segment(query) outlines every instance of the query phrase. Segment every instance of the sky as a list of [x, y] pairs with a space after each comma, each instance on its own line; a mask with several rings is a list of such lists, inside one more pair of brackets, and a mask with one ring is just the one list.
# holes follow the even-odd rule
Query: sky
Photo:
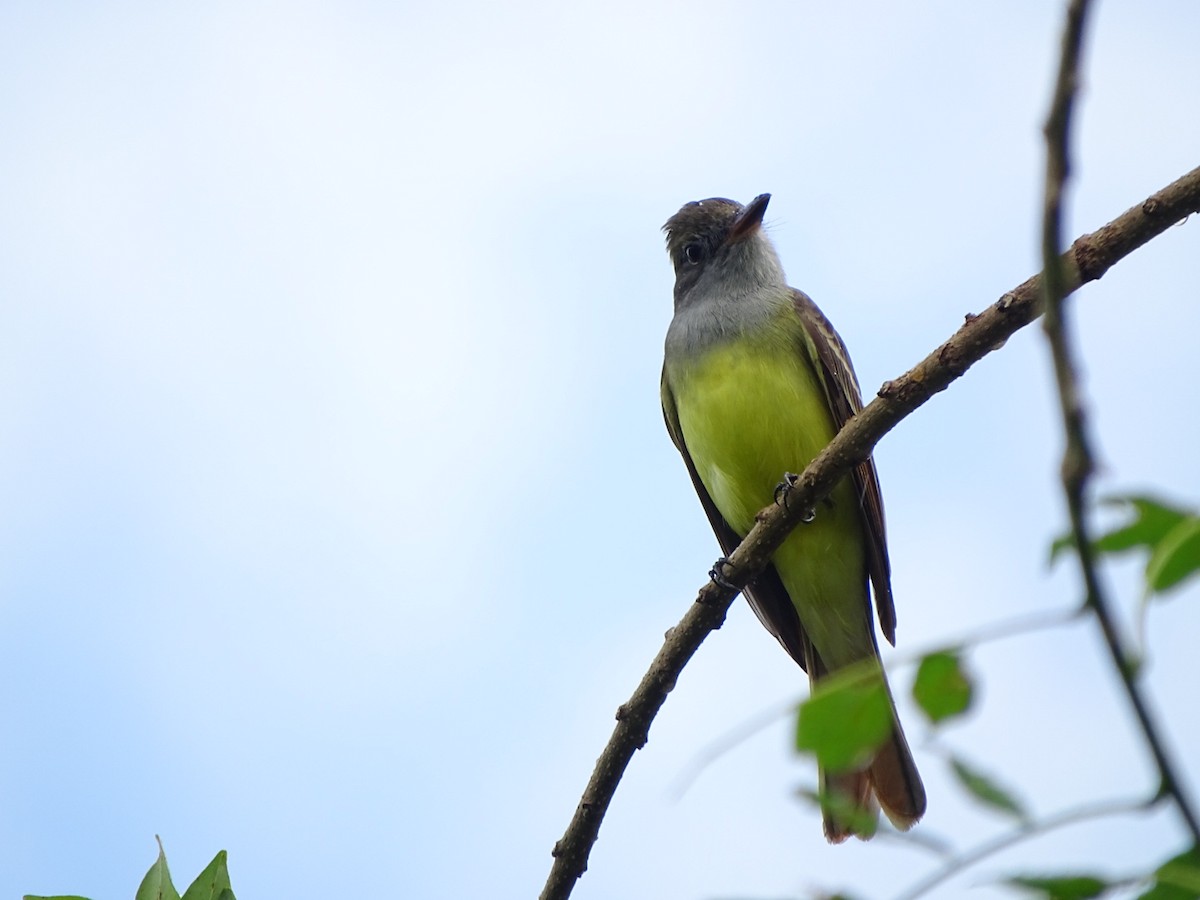
[[[310, 897], [375, 892], [418, 898], [534, 897], [614, 719], [671, 626], [685, 613], [719, 551], [661, 420], [657, 388], [673, 278], [658, 229], [687, 200], [774, 194], [766, 222], [792, 282], [820, 303], [850, 347], [867, 396], [923, 358], [963, 321], [1037, 270], [1042, 138], [1062, 17], [1061, 3], [578, 2], [17, 3], [0, 4], [0, 808], [0, 895], [76, 893], [99, 899], [131, 896], [162, 840], [180, 889], [224, 848], [239, 897]], [[1081, 593], [1070, 566], [1047, 569], [1047, 546], [1066, 521], [1055, 477], [1062, 445], [1044, 337], [1029, 327], [889, 434], [875, 452], [886, 500], [899, 626], [890, 672], [931, 800], [918, 833], [965, 849], [1012, 826], [966, 798], [947, 773], [946, 753], [960, 753], [1044, 814], [1150, 791], [1155, 777], [1094, 627], [1086, 623], [985, 643], [968, 656], [980, 690], [974, 713], [934, 738], [907, 696], [915, 655], [1017, 618], [1071, 608]], [[575, 898], [785, 898], [841, 889], [887, 899], [938, 867], [930, 852], [892, 839], [827, 847], [816, 812], [796, 795], [815, 781], [812, 763], [791, 753], [787, 706], [805, 696], [806, 680], [740, 601], [686, 670], [621, 784]], [[1104, 496], [1142, 491], [1197, 505], [1200, 255], [1195, 221], [1170, 229], [1072, 300]], [[1200, 163], [1194, 2], [1100, 3], [1088, 35], [1067, 231], [1089, 232]], [[1165, 810], [1083, 824], [985, 861], [931, 896], [1009, 897], [990, 885], [1014, 871], [1143, 872], [1185, 845], [1176, 817]], [[1200, 798], [1200, 726], [1194, 695], [1200, 588], [1192, 583], [1149, 610], [1145, 683], [1193, 797]], [[1127, 626], [1139, 602], [1138, 561], [1104, 570]], [[770, 722], [715, 756], [749, 721]]]

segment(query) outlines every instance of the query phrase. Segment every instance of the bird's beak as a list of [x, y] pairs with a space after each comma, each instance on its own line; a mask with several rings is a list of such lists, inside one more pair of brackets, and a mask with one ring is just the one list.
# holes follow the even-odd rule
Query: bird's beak
[[760, 227], [771, 196], [768, 192], [759, 195], [740, 211], [729, 232], [725, 242], [728, 245], [739, 243], [749, 237]]

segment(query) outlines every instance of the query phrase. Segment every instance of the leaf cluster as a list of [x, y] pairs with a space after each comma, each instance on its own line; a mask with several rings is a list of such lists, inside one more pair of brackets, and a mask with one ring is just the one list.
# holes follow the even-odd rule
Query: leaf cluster
[[[799, 707], [795, 741], [796, 750], [813, 755], [821, 766], [833, 772], [863, 765], [887, 738], [891, 723], [891, 704], [878, 665], [862, 665], [838, 673], [820, 683], [810, 698]], [[1124, 514], [1116, 527], [1091, 542], [1097, 556], [1146, 552], [1143, 603], [1176, 589], [1200, 570], [1200, 514], [1144, 495], [1127, 495], [1107, 499], [1104, 503]], [[1022, 893], [1047, 900], [1084, 900], [1139, 890], [1138, 900], [1200, 900], [1200, 848], [1193, 847], [1161, 864], [1154, 871], [1119, 878], [1095, 873], [1013, 874], [1001, 882]], [[972, 763], [941, 747], [950, 772], [966, 793], [983, 806], [1010, 819], [1015, 829], [990, 850], [985, 847], [951, 858], [940, 875], [950, 875], [996, 849], [1094, 814], [1112, 814], [1116, 807], [1097, 813], [1082, 809], [1048, 819], [1036, 820], [1017, 796]], [[970, 711], [977, 697], [976, 682], [964, 659], [968, 644], [939, 649], [919, 657], [909, 692], [935, 734]], [[1075, 546], [1071, 535], [1054, 540], [1050, 553], [1052, 563]], [[827, 806], [838, 798], [811, 796]], [[1162, 798], [1155, 796], [1140, 804], [1144, 809]]]
[[1042, 900], [1089, 900], [1102, 897], [1139, 883], [1149, 883], [1144, 891], [1138, 895], [1138, 900], [1194, 900], [1200, 896], [1200, 848], [1193, 847], [1162, 864], [1148, 878], [1112, 879], [1092, 874], [1045, 876], [1022, 875], [1010, 877], [1006, 883]]
[[[137, 900], [236, 900], [231, 887], [228, 871], [226, 850], [220, 851], [181, 896], [173, 884], [162, 844], [159, 839], [159, 852], [156, 860], [144, 877], [135, 896]], [[88, 900], [88, 898], [72, 895], [57, 895], [52, 897], [25, 895], [24, 900]]]
[[[1193, 510], [1176, 507], [1152, 497], [1141, 495], [1123, 495], [1106, 498], [1100, 504], [1120, 511], [1126, 518], [1121, 524], [1090, 543], [1096, 556], [1112, 556], [1137, 551], [1146, 551], [1147, 559], [1144, 574], [1144, 595], [1146, 599], [1172, 591], [1200, 570], [1200, 516]], [[1068, 534], [1057, 538], [1051, 545], [1050, 560], [1053, 565], [1065, 551], [1075, 549], [1074, 536]]]

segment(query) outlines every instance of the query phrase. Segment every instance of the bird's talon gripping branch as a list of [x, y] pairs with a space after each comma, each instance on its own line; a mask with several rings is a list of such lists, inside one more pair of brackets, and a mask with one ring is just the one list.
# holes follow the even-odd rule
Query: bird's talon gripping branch
[[783, 480], [776, 485], [774, 493], [774, 501], [776, 505], [781, 505], [786, 509], [788, 506], [788, 495], [800, 477], [796, 473], [785, 472]]
[[729, 565], [729, 561], [727, 557], [720, 557], [709, 571], [709, 576], [711, 580], [719, 586], [731, 590], [740, 591], [739, 587], [727, 580], [724, 576], [722, 571], [725, 566]]

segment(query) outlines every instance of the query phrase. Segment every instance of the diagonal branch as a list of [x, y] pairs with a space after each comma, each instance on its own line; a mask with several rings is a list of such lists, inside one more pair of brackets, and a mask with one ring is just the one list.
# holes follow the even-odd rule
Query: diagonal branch
[[[723, 575], [730, 583], [742, 587], [761, 571], [793, 527], [854, 465], [868, 457], [879, 440], [898, 423], [1041, 313], [1042, 277], [1037, 274], [976, 315], [970, 315], [954, 335], [903, 376], [882, 385], [875, 399], [845, 425], [828, 447], [806, 468], [790, 492], [788, 506], [770, 506], [759, 513], [757, 525], [732, 555]], [[673, 628], [630, 699], [617, 710], [617, 724], [596, 766], [564, 836], [555, 844], [553, 865], [540, 900], [564, 900], [586, 868], [590, 851], [617, 786], [635, 751], [646, 744], [650, 725], [683, 668], [707, 635], [720, 625], [737, 592], [711, 582], [705, 585], [679, 624]], [[1102, 276], [1111, 266], [1190, 214], [1200, 212], [1200, 171], [1198, 167], [1094, 232], [1079, 238], [1061, 259], [1064, 295]]]
[[1086, 595], [1086, 606], [1097, 618], [1112, 659], [1159, 771], [1161, 795], [1171, 797], [1195, 843], [1200, 845], [1200, 824], [1169, 758], [1163, 739], [1151, 715], [1098, 576], [1088, 520], [1087, 490], [1094, 467], [1082, 391], [1067, 326], [1066, 296], [1070, 291], [1070, 276], [1060, 254], [1063, 193], [1070, 169], [1069, 156], [1070, 124], [1078, 78], [1080, 53], [1088, 0], [1072, 0], [1068, 12], [1055, 93], [1046, 125], [1047, 159], [1043, 221], [1044, 292], [1046, 304], [1044, 326], [1052, 355], [1066, 439], [1061, 476]]

